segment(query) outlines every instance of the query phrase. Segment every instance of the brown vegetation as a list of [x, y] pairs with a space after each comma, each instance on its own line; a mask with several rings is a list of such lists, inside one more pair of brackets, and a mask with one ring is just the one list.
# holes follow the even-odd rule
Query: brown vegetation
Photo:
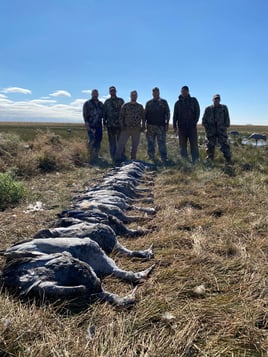
[[[154, 245], [156, 268], [149, 280], [139, 287], [137, 304], [131, 310], [119, 310], [107, 304], [95, 304], [75, 312], [62, 303], [61, 305], [38, 306], [21, 302], [2, 292], [0, 296], [0, 355], [13, 356], [125, 356], [129, 357], [144, 356], [152, 357], [161, 356], [267, 356], [268, 344], [268, 267], [267, 263], [268, 249], [267, 231], [268, 223], [268, 195], [267, 188], [268, 178], [267, 146], [259, 148], [241, 146], [239, 142], [232, 145], [234, 168], [226, 170], [221, 153], [217, 153], [214, 167], [206, 167], [202, 162], [195, 166], [180, 162], [177, 157], [177, 140], [170, 137], [168, 143], [169, 154], [176, 164], [168, 168], [160, 167], [155, 174], [153, 190], [157, 215], [144, 222], [144, 227], [153, 228], [153, 232], [137, 239], [120, 238], [128, 248], [147, 248], [150, 244]], [[1, 212], [1, 250], [20, 240], [31, 238], [38, 229], [48, 227], [59, 211], [70, 206], [72, 197], [79, 191], [93, 184], [105, 174], [107, 168], [85, 166], [86, 148], [82, 140], [67, 140], [56, 136], [51, 128], [49, 133], [38, 135], [29, 143], [30, 147], [19, 153], [0, 154], [1, 169], [10, 170], [20, 176], [29, 192], [26, 200], [19, 205]], [[130, 286], [109, 276], [103, 282], [105, 289], [123, 295], [131, 290]], [[148, 262], [113, 256], [121, 267], [137, 270], [147, 267]], [[49, 159], [54, 158], [55, 166], [50, 172], [42, 172], [36, 163], [41, 154]], [[28, 204], [42, 201], [44, 210], [28, 213], [27, 208]], [[139, 159], [146, 159], [144, 137], [139, 154]], [[101, 153], [108, 160], [106, 140]], [[244, 131], [248, 133], [256, 130], [245, 126]], [[206, 155], [201, 146], [201, 159]], [[74, 158], [78, 157], [80, 163], [78, 167]]]

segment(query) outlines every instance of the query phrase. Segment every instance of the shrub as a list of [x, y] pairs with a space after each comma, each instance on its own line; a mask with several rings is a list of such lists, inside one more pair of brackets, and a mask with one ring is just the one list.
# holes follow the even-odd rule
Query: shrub
[[23, 198], [25, 197], [26, 191], [26, 190], [24, 186], [21, 182], [15, 181], [9, 173], [1, 173], [0, 176], [0, 209], [4, 209], [17, 203]]
[[69, 146], [68, 142], [64, 140], [59, 136], [52, 132], [48, 131], [44, 133], [39, 133], [32, 144], [34, 153], [36, 153], [38, 169], [42, 172], [52, 172], [52, 171], [69, 169], [72, 165], [71, 156], [69, 152]]
[[23, 146], [23, 144], [20, 139], [19, 136], [13, 134], [5, 133], [0, 133], [0, 156], [4, 157], [8, 159], [9, 158], [15, 157], [17, 155], [18, 151], [20, 151]]
[[37, 135], [32, 143], [32, 145], [35, 151], [38, 151], [48, 147], [52, 147], [55, 151], [61, 150], [65, 145], [64, 140], [58, 135], [51, 131], [47, 130], [46, 132], [41, 131], [37, 131]]
[[38, 166], [41, 172], [51, 172], [56, 170], [57, 168], [56, 158], [54, 154], [52, 152], [44, 151], [38, 158]]
[[77, 141], [72, 141], [70, 144], [70, 149], [69, 147], [70, 155], [70, 159], [72, 163], [76, 166], [81, 167], [85, 165], [88, 161], [88, 151], [86, 143], [86, 140], [85, 142]]
[[30, 178], [40, 173], [38, 166], [38, 162], [37, 155], [32, 150], [28, 149], [26, 152], [26, 150], [19, 152], [17, 156], [14, 161], [13, 171], [15, 175], [19, 177]]

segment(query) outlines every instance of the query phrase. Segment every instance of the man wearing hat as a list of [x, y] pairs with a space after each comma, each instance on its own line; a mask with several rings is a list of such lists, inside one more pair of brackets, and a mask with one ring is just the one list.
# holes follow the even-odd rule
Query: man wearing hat
[[117, 97], [116, 93], [116, 89], [113, 85], [109, 89], [110, 97], [105, 101], [104, 106], [104, 125], [107, 129], [109, 145], [110, 155], [114, 163], [116, 158], [115, 156], [121, 130], [120, 119], [119, 117], [121, 108], [125, 101], [121, 98]]
[[226, 105], [220, 104], [221, 99], [219, 94], [215, 94], [213, 97], [213, 105], [206, 107], [202, 120], [202, 124], [205, 129], [208, 142], [207, 143], [207, 159], [210, 161], [214, 159], [215, 149], [217, 142], [220, 144], [221, 151], [222, 151], [227, 163], [230, 164], [231, 162], [231, 156], [230, 147], [228, 143], [227, 129], [230, 125], [230, 121], [228, 109]]
[[160, 98], [160, 93], [159, 88], [156, 87], [152, 89], [153, 99], [149, 100], [146, 104], [145, 109], [145, 121], [147, 130], [146, 134], [147, 138], [148, 150], [148, 155], [150, 160], [155, 162], [155, 143], [157, 139], [159, 153], [163, 164], [167, 164], [167, 158], [166, 135], [167, 131], [168, 131], [170, 115], [170, 110], [167, 101], [164, 99]]

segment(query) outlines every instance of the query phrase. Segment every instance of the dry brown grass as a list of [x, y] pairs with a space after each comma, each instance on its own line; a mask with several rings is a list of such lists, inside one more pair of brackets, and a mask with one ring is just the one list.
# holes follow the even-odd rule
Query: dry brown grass
[[[263, 160], [267, 154], [266, 147], [257, 152], [242, 148], [235, 152], [234, 174], [230, 175], [224, 171], [220, 160], [213, 168], [207, 168], [201, 164], [194, 167], [183, 166], [179, 163], [168, 169], [160, 168], [155, 175], [153, 190], [157, 215], [143, 223], [143, 227], [154, 228], [153, 232], [137, 239], [120, 238], [128, 248], [145, 248], [154, 243], [156, 267], [149, 280], [138, 288], [138, 303], [131, 310], [120, 310], [109, 305], [96, 303], [75, 313], [63, 305], [40, 306], [22, 303], [3, 293], [0, 296], [0, 349], [8, 356], [86, 356], [168, 357], [173, 356], [230, 356], [238, 357], [267, 356], [268, 344], [268, 267], [267, 263], [268, 249], [267, 231], [268, 223], [267, 163]], [[38, 229], [47, 227], [60, 210], [69, 206], [72, 198], [79, 190], [91, 185], [105, 173], [104, 169], [84, 167], [72, 170], [50, 173], [28, 179], [25, 183], [33, 196], [18, 207], [1, 212], [1, 250], [22, 239], [30, 238]], [[109, 276], [102, 281], [105, 289], [123, 295], [130, 291], [130, 286]], [[150, 263], [113, 256], [119, 266], [129, 269], [140, 270], [147, 267]], [[40, 199], [44, 204], [44, 211], [25, 214], [26, 205]], [[247, 172], [241, 165], [242, 161], [251, 161], [255, 166]], [[88, 334], [89, 326], [96, 330], [93, 337]]]

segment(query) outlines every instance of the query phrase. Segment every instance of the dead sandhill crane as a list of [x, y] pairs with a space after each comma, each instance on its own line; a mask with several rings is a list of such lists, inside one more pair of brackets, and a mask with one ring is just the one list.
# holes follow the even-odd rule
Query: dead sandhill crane
[[251, 134], [248, 138], [248, 140], [255, 139], [256, 141], [256, 146], [259, 139], [260, 140], [266, 141], [266, 135], [257, 133], [255, 133]]

